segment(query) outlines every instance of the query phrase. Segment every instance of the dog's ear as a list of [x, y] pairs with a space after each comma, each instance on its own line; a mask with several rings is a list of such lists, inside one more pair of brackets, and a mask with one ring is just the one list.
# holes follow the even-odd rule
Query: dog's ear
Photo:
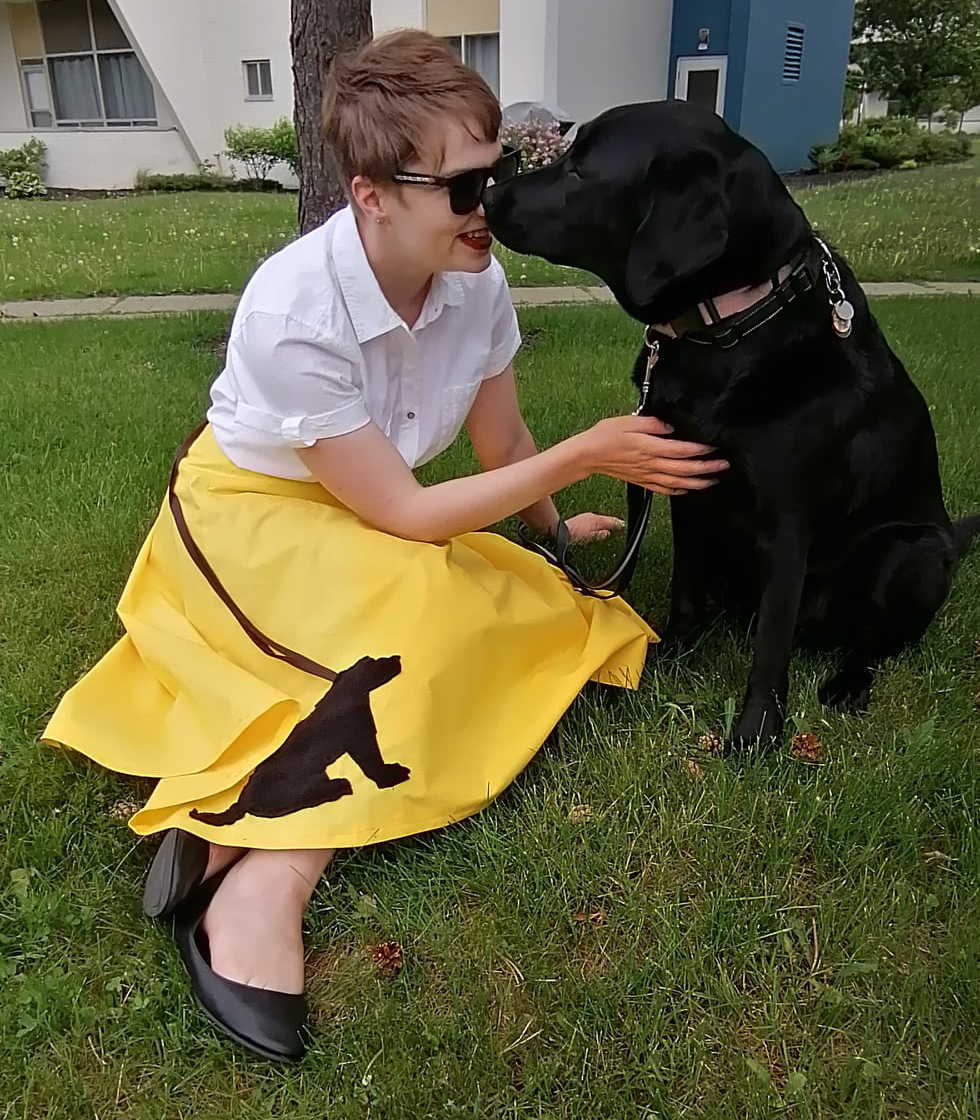
[[652, 169], [650, 192], [652, 202], [646, 217], [634, 235], [627, 258], [625, 277], [626, 294], [635, 305], [644, 306], [653, 302], [667, 285], [689, 278], [720, 257], [728, 241], [729, 209], [723, 186], [718, 160], [708, 153], [700, 152], [677, 163], [666, 173]]

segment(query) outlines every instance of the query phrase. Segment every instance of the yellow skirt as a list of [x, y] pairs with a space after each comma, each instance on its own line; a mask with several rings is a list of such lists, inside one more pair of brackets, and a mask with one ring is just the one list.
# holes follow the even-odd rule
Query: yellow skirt
[[404, 540], [371, 527], [315, 483], [285, 480], [239, 469], [227, 459], [206, 427], [180, 465], [175, 488], [190, 534], [236, 604], [260, 632], [337, 673], [332, 683], [263, 652], [249, 637], [188, 554], [166, 501], [139, 555], [117, 608], [126, 634], [62, 699], [42, 738], [85, 754], [111, 770], [160, 779], [148, 801], [129, 823], [142, 836], [175, 826], [219, 843], [269, 849], [349, 847], [407, 836], [460, 820], [489, 804], [528, 763], [587, 680], [636, 688], [653, 631], [620, 599], [598, 600], [580, 595], [545, 561], [495, 533], [470, 533], [438, 545]]

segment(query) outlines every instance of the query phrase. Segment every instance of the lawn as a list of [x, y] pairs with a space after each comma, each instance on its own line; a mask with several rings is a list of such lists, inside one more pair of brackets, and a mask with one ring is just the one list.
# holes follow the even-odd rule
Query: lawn
[[[36, 743], [57, 697], [117, 635], [113, 605], [163, 491], [171, 453], [203, 412], [225, 316], [0, 327], [0, 618], [0, 826], [6, 841], [0, 860], [0, 1117], [255, 1120], [259, 1118], [565, 1120], [742, 1120], [773, 1116], [966, 1120], [980, 1115], [976, 1030], [980, 1017], [980, 864], [976, 637], [980, 636], [980, 550], [961, 568], [952, 598], [922, 644], [882, 671], [871, 711], [863, 720], [823, 713], [815, 698], [826, 660], [794, 661], [790, 727], [822, 739], [823, 766], [807, 766], [785, 751], [743, 767], [694, 757], [698, 735], [721, 726], [743, 690], [749, 644], [720, 625], [683, 659], [652, 664], [638, 694], [612, 706], [584, 693], [524, 775], [486, 813], [442, 833], [343, 855], [315, 897], [309, 920], [309, 988], [318, 1035], [306, 1063], [294, 1070], [269, 1069], [224, 1043], [194, 1009], [170, 934], [140, 916], [139, 891], [152, 846], [135, 840], [120, 818], [150, 787]], [[518, 364], [529, 424], [545, 443], [633, 403], [626, 376], [638, 332], [615, 308], [549, 309], [523, 314], [528, 345]], [[980, 404], [975, 365], [980, 323], [970, 300], [891, 300], [877, 310], [930, 400], [939, 437], [950, 508], [960, 514], [980, 508]], [[670, 549], [661, 500], [631, 598], [638, 608], [662, 619]], [[618, 485], [593, 482], [562, 498], [563, 508], [623, 507]], [[393, 980], [378, 973], [368, 949], [388, 939], [404, 946], [405, 969]], [[462, 443], [428, 469], [430, 480], [470, 468], [470, 453]]]
[[[65, 202], [0, 200], [0, 300], [65, 296], [239, 291], [260, 260], [295, 235], [296, 198], [292, 195], [190, 193]], [[796, 196], [814, 223], [849, 256], [862, 280], [939, 279], [980, 279], [980, 153], [964, 163], [894, 173], [819, 187], [795, 187]], [[519, 256], [497, 246], [512, 286], [596, 283], [587, 273], [554, 267], [538, 259]]]

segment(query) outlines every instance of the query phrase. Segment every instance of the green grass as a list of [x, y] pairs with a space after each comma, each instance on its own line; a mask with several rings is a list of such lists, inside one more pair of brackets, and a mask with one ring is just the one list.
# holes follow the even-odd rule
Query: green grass
[[[258, 263], [295, 235], [296, 198], [292, 195], [190, 193], [65, 202], [0, 200], [0, 299], [182, 292], [238, 292]], [[848, 255], [862, 280], [939, 279], [980, 279], [980, 154], [966, 162], [811, 188], [797, 188], [796, 195], [813, 222]], [[597, 283], [588, 273], [553, 266], [537, 258], [521, 257], [499, 246], [497, 250], [512, 286], [573, 285]]]
[[[744, 687], [749, 643], [721, 625], [681, 660], [652, 664], [638, 694], [612, 706], [584, 693], [532, 764], [490, 810], [442, 833], [343, 855], [315, 897], [308, 923], [310, 994], [318, 1034], [308, 1060], [298, 1069], [268, 1068], [223, 1043], [195, 1010], [169, 934], [140, 917], [139, 894], [150, 849], [109, 812], [117, 802], [142, 800], [150, 785], [106, 772], [36, 741], [58, 695], [105, 650], [118, 631], [112, 607], [160, 499], [173, 449], [202, 413], [217, 364], [210, 347], [228, 319], [198, 316], [166, 319], [0, 327], [0, 827], [5, 841], [0, 861], [0, 1118], [179, 1120], [488, 1118], [494, 1120], [754, 1120], [765, 1117], [962, 1120], [980, 1115], [976, 1028], [980, 1018], [980, 866], [976, 636], [980, 636], [980, 552], [962, 566], [952, 597], [920, 646], [885, 667], [865, 719], [826, 714], [814, 698], [827, 660], [795, 659], [790, 727], [820, 734], [826, 764], [808, 768], [783, 752], [740, 769], [729, 763], [687, 763], [698, 734], [719, 726]], [[639, 336], [617, 309], [544, 309], [522, 316], [529, 347], [518, 363], [528, 421], [544, 443], [633, 403], [626, 375]], [[892, 300], [877, 308], [883, 324], [929, 398], [939, 438], [949, 505], [956, 514], [980, 508], [976, 361], [980, 323], [970, 300]], [[630, 599], [641, 610], [662, 618], [670, 547], [662, 501]], [[623, 506], [618, 485], [593, 482], [562, 498], [563, 509]], [[369, 945], [391, 939], [405, 946], [405, 969], [386, 981], [366, 958]], [[462, 443], [429, 469], [429, 479], [469, 469], [470, 453]]]
[[795, 194], [813, 224], [842, 249], [862, 281], [911, 280], [980, 280], [980, 148], [976, 148], [971, 160], [799, 190]]

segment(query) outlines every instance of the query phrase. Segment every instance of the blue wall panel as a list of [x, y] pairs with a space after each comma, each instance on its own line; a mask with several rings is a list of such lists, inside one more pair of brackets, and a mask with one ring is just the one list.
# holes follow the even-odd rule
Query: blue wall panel
[[[728, 54], [729, 25], [732, 0], [675, 0], [671, 36], [671, 58], [679, 56], [695, 56], [699, 54]], [[698, 52], [698, 30], [703, 27], [710, 29], [708, 52]]]
[[[738, 129], [766, 152], [778, 171], [790, 171], [808, 167], [808, 150], [816, 143], [833, 141], [838, 134], [853, 20], [853, 0], [750, 0], [745, 68]], [[784, 82], [783, 74], [787, 29], [791, 23], [805, 28], [800, 81]]]
[[[808, 166], [808, 150], [816, 143], [834, 140], [838, 131], [852, 26], [854, 0], [675, 0], [671, 44], [669, 96], [672, 92], [678, 58], [726, 54], [728, 59], [724, 115], [729, 124], [763, 149], [779, 171], [794, 171]], [[789, 24], [804, 27], [803, 61], [799, 81], [786, 82], [783, 75], [787, 31]], [[697, 51], [697, 34], [700, 27], [711, 28], [708, 52]]]

